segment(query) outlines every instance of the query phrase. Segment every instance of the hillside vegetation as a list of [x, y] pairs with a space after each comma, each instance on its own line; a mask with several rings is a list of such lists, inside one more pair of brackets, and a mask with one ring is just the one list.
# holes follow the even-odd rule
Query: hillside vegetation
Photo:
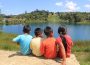
[[31, 23], [59, 23], [74, 24], [90, 24], [90, 12], [51, 12], [43, 10], [37, 10], [39, 9], [36, 10], [29, 13], [26, 12], [18, 15], [8, 15], [10, 16], [2, 15], [1, 13], [0, 18], [0, 23], [3, 24], [1, 23], [8, 24], [16, 24]]

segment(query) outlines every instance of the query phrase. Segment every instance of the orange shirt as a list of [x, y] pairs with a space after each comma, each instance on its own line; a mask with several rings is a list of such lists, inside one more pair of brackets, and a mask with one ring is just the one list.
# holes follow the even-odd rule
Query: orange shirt
[[[73, 43], [71, 37], [68, 35], [63, 36], [66, 38], [67, 46], [67, 48], [66, 57], [70, 57], [71, 51], [71, 50]], [[62, 44], [60, 44], [62, 41], [60, 37], [59, 37], [56, 39], [56, 43], [60, 45]], [[62, 57], [62, 53], [60, 52], [59, 52], [59, 57], [63, 58]]]
[[51, 37], [47, 38], [42, 42], [40, 49], [41, 53], [42, 54], [46, 57], [45, 58], [51, 59], [56, 57], [56, 47], [55, 40], [56, 42], [55, 38]]

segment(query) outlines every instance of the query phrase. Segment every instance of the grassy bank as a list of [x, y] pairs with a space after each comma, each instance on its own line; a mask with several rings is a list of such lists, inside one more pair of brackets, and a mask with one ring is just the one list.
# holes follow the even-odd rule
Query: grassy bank
[[78, 60], [80, 63], [80, 65], [90, 65], [90, 41], [77, 41], [75, 42], [74, 43], [74, 47], [73, 45], [72, 51], [76, 56]]
[[[74, 45], [72, 49], [72, 54], [73, 52], [76, 56], [81, 65], [90, 65], [90, 41], [76, 41], [75, 40]], [[9, 34], [0, 32], [0, 49], [6, 50], [15, 51], [19, 50], [19, 45], [18, 45], [13, 42], [12, 41], [13, 38], [17, 36], [18, 35], [13, 34]]]
[[0, 49], [9, 50], [11, 50], [15, 51], [19, 49], [19, 45], [18, 45], [13, 42], [12, 43], [12, 39], [17, 35], [13, 34], [8, 34], [0, 32]]

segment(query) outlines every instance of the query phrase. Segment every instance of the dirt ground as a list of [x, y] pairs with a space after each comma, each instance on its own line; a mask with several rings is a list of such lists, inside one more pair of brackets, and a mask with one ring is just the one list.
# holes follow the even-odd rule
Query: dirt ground
[[[61, 65], [60, 60], [59, 58], [53, 59], [46, 59], [43, 57], [36, 57], [32, 55], [26, 56], [24, 56], [18, 53], [19, 52], [12, 51], [8, 51], [0, 50], [0, 65]], [[80, 65], [78, 61], [76, 59], [75, 55], [73, 54], [72, 53], [71, 57], [66, 59], [66, 65]]]

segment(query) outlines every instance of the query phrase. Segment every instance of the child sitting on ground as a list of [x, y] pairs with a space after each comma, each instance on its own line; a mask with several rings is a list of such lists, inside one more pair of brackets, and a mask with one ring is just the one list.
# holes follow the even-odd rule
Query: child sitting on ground
[[41, 54], [45, 56], [45, 58], [52, 59], [56, 57], [56, 51], [55, 38], [53, 36], [53, 29], [52, 31], [51, 27], [47, 26], [44, 30], [44, 32], [47, 38], [45, 39], [44, 40], [42, 43], [40, 48]]
[[[69, 58], [71, 53], [71, 49], [73, 44], [71, 37], [69, 35], [68, 36], [64, 27], [59, 27], [58, 30], [59, 35], [61, 35], [56, 39], [56, 43], [57, 42], [59, 46], [60, 46], [62, 43], [65, 49], [66, 57]], [[59, 57], [62, 58], [62, 53], [59, 49]]]
[[[47, 26], [44, 30], [44, 32], [47, 38], [43, 41], [40, 48], [42, 56], [43, 54], [45, 58], [50, 59], [56, 58], [57, 54], [57, 50], [56, 52], [57, 49], [56, 44], [56, 40], [53, 36], [53, 31], [51, 27]], [[66, 61], [65, 52], [63, 45], [61, 45], [61, 50], [63, 54], [62, 60], [63, 58], [62, 65], [66, 65]]]
[[29, 35], [31, 29], [29, 25], [25, 25], [23, 28], [23, 30], [24, 34], [20, 35], [13, 39], [13, 42], [16, 42], [20, 44], [20, 50], [21, 54], [26, 55], [30, 54], [31, 52], [30, 45], [31, 39], [32, 41], [32, 37], [33, 36]]
[[43, 39], [42, 36], [42, 32], [41, 28], [36, 28], [34, 32], [35, 36], [32, 40], [30, 46], [30, 47], [32, 51], [33, 55], [37, 56], [41, 56], [42, 54], [40, 52], [40, 46]]

